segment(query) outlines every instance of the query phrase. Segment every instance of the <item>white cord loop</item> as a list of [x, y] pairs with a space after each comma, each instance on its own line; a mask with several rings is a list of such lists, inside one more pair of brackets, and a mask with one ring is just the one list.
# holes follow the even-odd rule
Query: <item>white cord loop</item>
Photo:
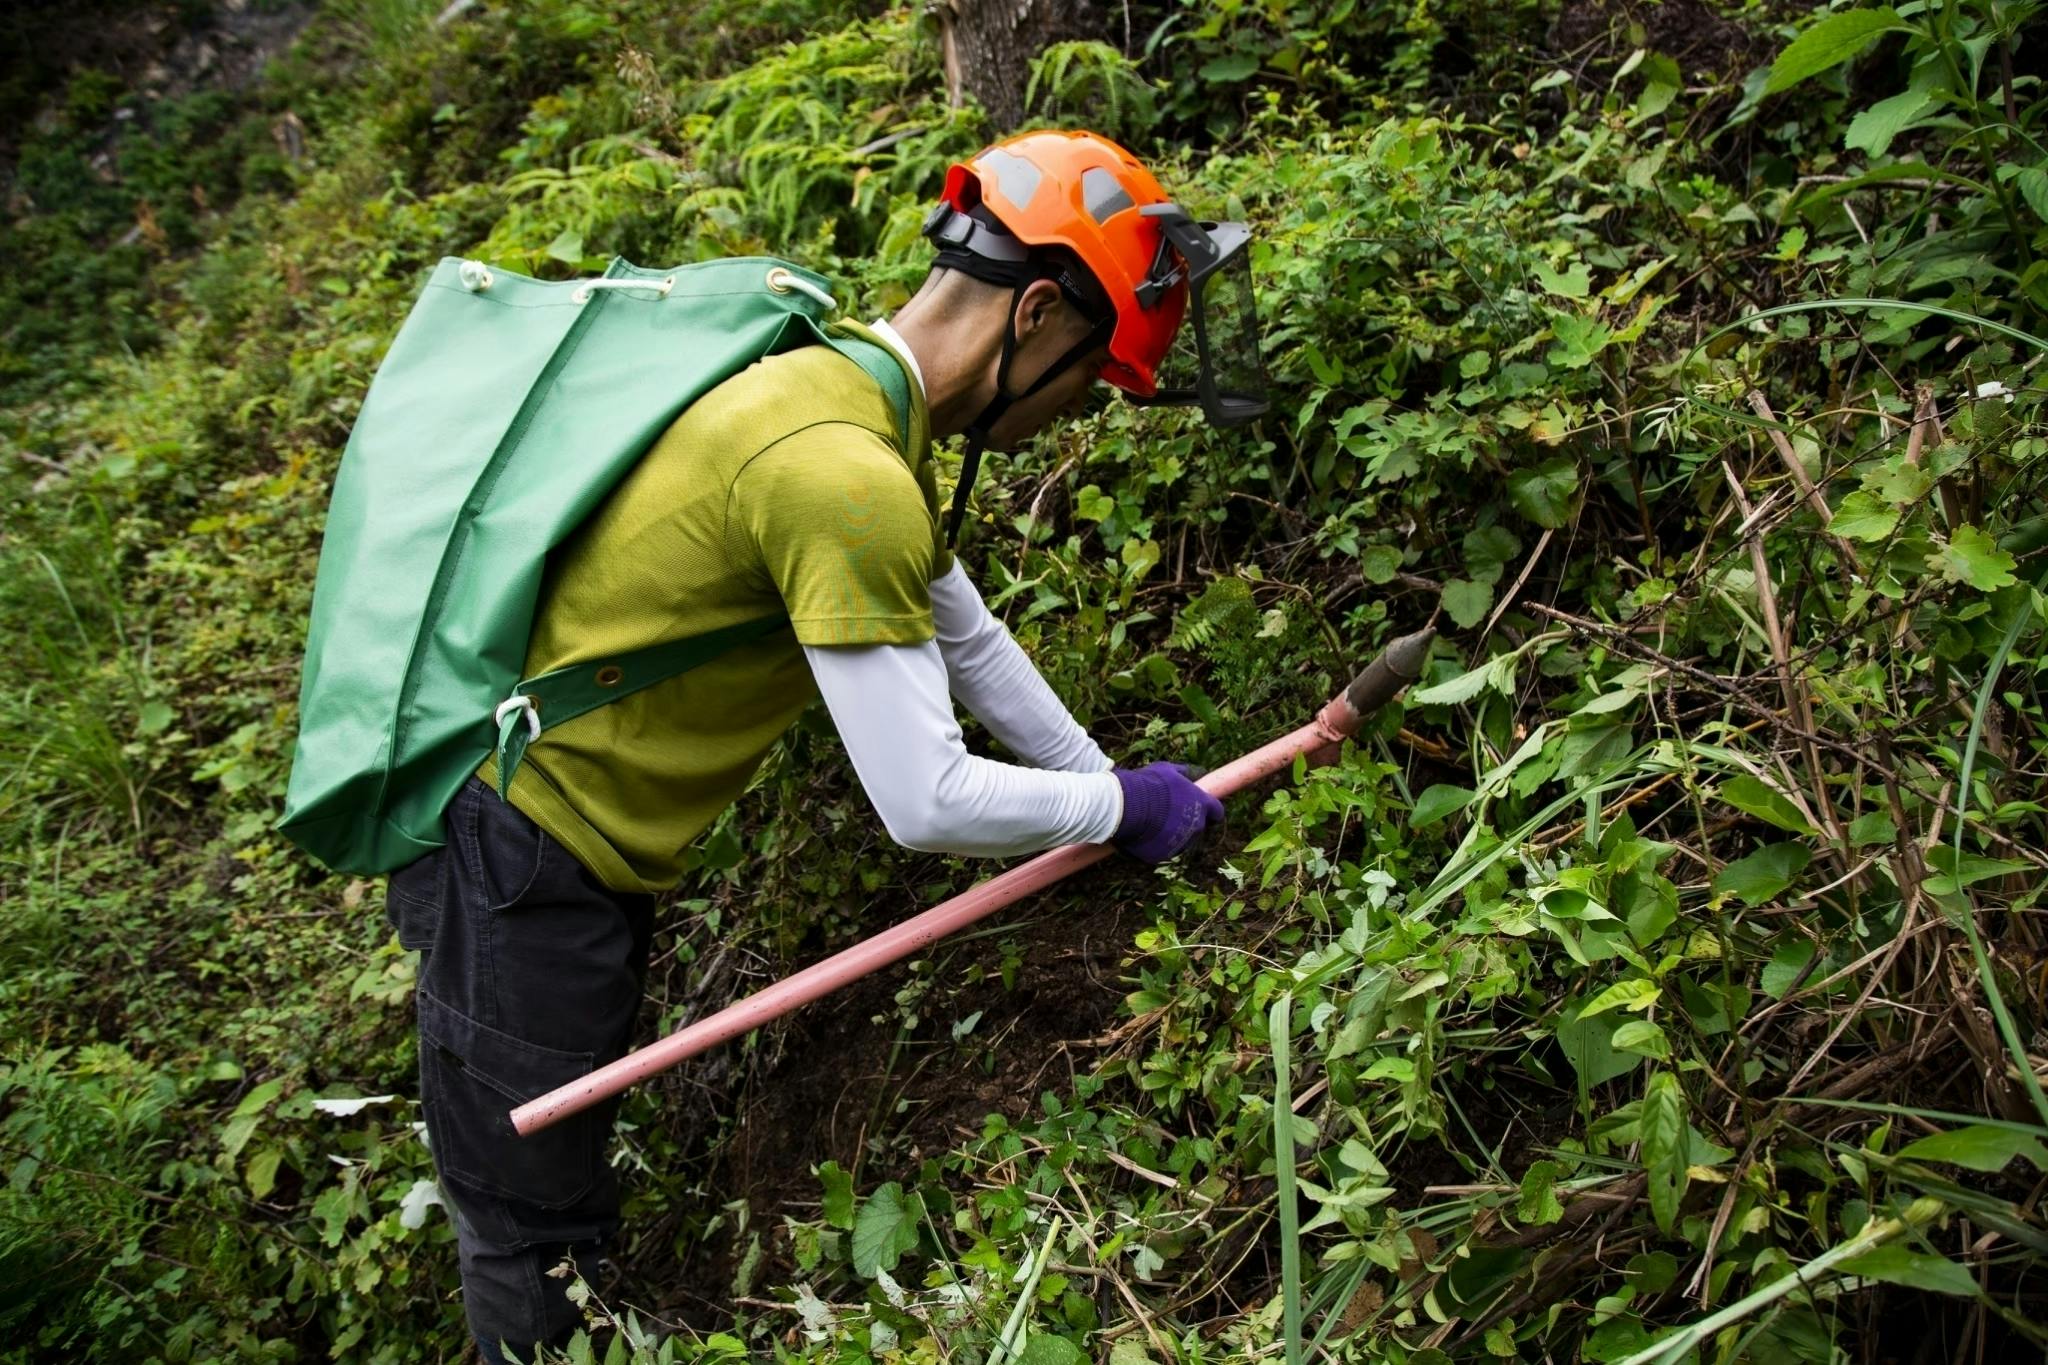
[[587, 302], [596, 289], [654, 289], [664, 298], [670, 293], [676, 278], [671, 274], [658, 282], [633, 279], [601, 279], [586, 281], [577, 288], [572, 295], [572, 300], [579, 304]]
[[461, 285], [473, 292], [487, 291], [493, 283], [492, 273], [483, 262], [475, 260], [464, 260], [459, 267], [458, 275]]
[[769, 269], [766, 278], [767, 287], [777, 293], [785, 294], [794, 290], [802, 293], [815, 300], [828, 310], [836, 310], [838, 306], [835, 297], [827, 290], [819, 287], [779, 266]]
[[525, 711], [529, 735], [529, 743], [538, 739], [542, 731], [537, 704], [532, 696], [524, 694], [516, 694], [499, 703], [494, 713], [494, 723], [502, 727], [508, 712], [521, 709]]

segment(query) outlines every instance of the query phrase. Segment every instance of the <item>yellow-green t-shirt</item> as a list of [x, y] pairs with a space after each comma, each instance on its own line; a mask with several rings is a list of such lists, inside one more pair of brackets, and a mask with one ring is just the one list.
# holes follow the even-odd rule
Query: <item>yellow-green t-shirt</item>
[[[774, 742], [817, 693], [800, 646], [922, 642], [934, 636], [928, 584], [947, 568], [922, 387], [906, 372], [913, 407], [907, 450], [888, 400], [868, 373], [827, 345], [810, 345], [761, 360], [691, 404], [549, 565], [525, 666], [526, 677], [786, 612], [790, 627], [548, 730], [532, 744], [512, 779], [510, 800], [616, 891], [661, 891], [681, 879], [685, 849], [740, 793]], [[873, 334], [851, 323], [840, 326], [888, 350]], [[494, 760], [479, 775], [495, 784]]]

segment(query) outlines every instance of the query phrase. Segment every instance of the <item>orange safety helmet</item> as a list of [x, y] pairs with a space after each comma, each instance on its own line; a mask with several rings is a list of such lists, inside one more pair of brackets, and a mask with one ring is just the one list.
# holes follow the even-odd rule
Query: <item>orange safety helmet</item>
[[[1041, 131], [1010, 138], [949, 169], [940, 207], [964, 216], [983, 205], [1017, 241], [1032, 247], [1060, 246], [1070, 250], [1091, 272], [1116, 314], [1102, 379], [1141, 398], [1155, 394], [1158, 372], [1187, 310], [1186, 280], [1178, 281], [1155, 306], [1142, 306], [1137, 293], [1160, 254], [1165, 239], [1158, 221], [1131, 210], [1170, 202], [1158, 180], [1126, 149], [1092, 132]], [[936, 210], [926, 232], [945, 246], [959, 246], [985, 255], [991, 242], [960, 233], [960, 219]], [[946, 225], [968, 240], [955, 241], [940, 235]]]
[[[1199, 404], [1213, 425], [1230, 428], [1253, 420], [1268, 409], [1245, 223], [1200, 223], [1171, 203], [1155, 177], [1124, 148], [1092, 132], [1041, 131], [1012, 137], [949, 169], [942, 197], [923, 223], [923, 234], [939, 247], [938, 264], [1021, 292], [1035, 279], [1053, 279], [1094, 328], [1040, 375], [1024, 395], [1007, 392], [1016, 339], [1013, 320], [1006, 320], [995, 395], [966, 429], [962, 468], [946, 532], [949, 545], [958, 531], [988, 433], [1010, 405], [1040, 390], [1106, 342], [1109, 351], [1098, 376], [1142, 404]], [[1050, 248], [1064, 248], [1092, 277], [1095, 290], [1085, 288], [1062, 261], [1046, 257]], [[1194, 346], [1174, 346], [1184, 318], [1192, 316]]]

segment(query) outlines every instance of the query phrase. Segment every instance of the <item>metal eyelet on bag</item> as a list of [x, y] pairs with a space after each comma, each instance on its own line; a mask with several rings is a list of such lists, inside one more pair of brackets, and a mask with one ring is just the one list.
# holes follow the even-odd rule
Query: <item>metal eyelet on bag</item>
[[614, 687], [622, 681], [624, 676], [622, 669], [615, 665], [607, 665], [598, 670], [594, 678], [596, 685], [606, 688]]
[[463, 286], [473, 292], [487, 291], [493, 283], [493, 276], [489, 268], [480, 261], [472, 260], [463, 260], [458, 271], [458, 277]]
[[828, 310], [837, 310], [837, 300], [829, 291], [812, 284], [782, 267], [778, 266], [767, 271], [765, 283], [772, 292], [785, 295], [793, 290], [802, 293], [818, 302]]

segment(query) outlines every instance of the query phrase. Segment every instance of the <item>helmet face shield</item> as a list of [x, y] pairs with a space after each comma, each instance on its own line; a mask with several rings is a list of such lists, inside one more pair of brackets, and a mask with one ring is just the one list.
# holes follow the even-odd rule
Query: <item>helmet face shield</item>
[[1164, 234], [1158, 258], [1138, 297], [1148, 307], [1165, 302], [1185, 280], [1191, 326], [1182, 328], [1159, 367], [1156, 393], [1131, 400], [1145, 405], [1199, 405], [1212, 426], [1230, 428], [1252, 422], [1269, 408], [1249, 252], [1250, 229], [1241, 223], [1198, 223], [1170, 203], [1143, 208], [1144, 215], [1158, 219]]

